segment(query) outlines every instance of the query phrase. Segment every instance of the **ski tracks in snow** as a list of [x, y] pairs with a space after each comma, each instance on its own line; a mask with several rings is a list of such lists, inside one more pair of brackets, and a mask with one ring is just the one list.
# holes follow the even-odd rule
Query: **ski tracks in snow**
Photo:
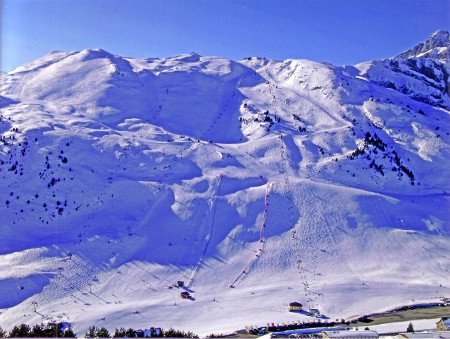
[[213, 234], [214, 228], [216, 211], [217, 207], [217, 199], [221, 181], [222, 177], [223, 176], [219, 176], [214, 186], [215, 186], [214, 193], [214, 197], [211, 204], [212, 215], [206, 237], [204, 237], [205, 241], [205, 245], [203, 247], [203, 251], [195, 267], [187, 274], [185, 272], [184, 276], [188, 276], [189, 278], [187, 285], [188, 289], [192, 286], [197, 275], [202, 265], [208, 249]]
[[269, 197], [271, 186], [272, 184], [268, 182], [266, 185], [266, 189], [265, 193], [264, 204], [263, 218], [260, 227], [260, 231], [259, 242], [260, 248], [256, 252], [256, 254], [252, 256], [248, 262], [244, 267], [242, 271], [232, 282], [229, 287], [234, 289], [238, 284], [238, 283], [242, 281], [245, 275], [248, 275], [252, 267], [256, 262], [261, 255], [263, 251], [266, 240], [265, 235], [266, 223], [269, 205]]

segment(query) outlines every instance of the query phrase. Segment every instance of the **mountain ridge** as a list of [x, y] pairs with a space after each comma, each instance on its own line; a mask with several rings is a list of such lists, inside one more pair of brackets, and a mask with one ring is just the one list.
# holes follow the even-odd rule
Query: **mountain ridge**
[[414, 47], [402, 53], [395, 57], [401, 59], [408, 59], [412, 57], [418, 57], [433, 58], [438, 60], [448, 65], [450, 60], [449, 55], [450, 37], [450, 33], [445, 30], [437, 30], [424, 42], [420, 43]]

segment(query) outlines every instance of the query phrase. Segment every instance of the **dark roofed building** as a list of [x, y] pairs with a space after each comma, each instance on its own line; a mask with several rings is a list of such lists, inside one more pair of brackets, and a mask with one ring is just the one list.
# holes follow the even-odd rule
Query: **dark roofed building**
[[181, 298], [186, 299], [190, 298], [190, 293], [186, 291], [184, 291], [180, 293]]
[[289, 305], [289, 311], [292, 312], [298, 311], [302, 309], [302, 304], [297, 302], [291, 302]]

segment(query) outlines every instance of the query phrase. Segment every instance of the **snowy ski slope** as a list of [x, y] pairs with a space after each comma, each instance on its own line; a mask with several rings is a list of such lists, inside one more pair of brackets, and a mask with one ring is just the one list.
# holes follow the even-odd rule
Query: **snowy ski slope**
[[[80, 52], [56, 52], [2, 75], [0, 91], [0, 324], [6, 329], [20, 322], [37, 323], [44, 319], [62, 319], [73, 323], [77, 333], [83, 335], [88, 326], [129, 327], [172, 326], [202, 334], [232, 331], [248, 325], [311, 319], [308, 315], [287, 313], [287, 303], [298, 300], [308, 308], [317, 308], [330, 319], [350, 317], [408, 303], [433, 301], [450, 295], [449, 181], [450, 127], [447, 62], [441, 59], [404, 57], [341, 67], [305, 60], [278, 61], [255, 57], [237, 61], [191, 53], [163, 59], [138, 59], [118, 56], [99, 49], [87, 49]], [[189, 290], [193, 299], [181, 300], [180, 291]], [[178, 279], [185, 282], [183, 289], [172, 286]]]

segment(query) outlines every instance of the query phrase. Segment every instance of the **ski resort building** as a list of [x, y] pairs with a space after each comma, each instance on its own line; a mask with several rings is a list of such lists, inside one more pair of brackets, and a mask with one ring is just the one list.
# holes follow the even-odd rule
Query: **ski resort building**
[[289, 305], [289, 310], [290, 312], [294, 312], [302, 310], [302, 304], [297, 302], [291, 302]]
[[189, 299], [190, 297], [190, 293], [186, 291], [184, 291], [180, 293], [181, 298], [185, 299]]
[[450, 317], [443, 317], [437, 322], [436, 326], [436, 330], [439, 331], [450, 331]]

